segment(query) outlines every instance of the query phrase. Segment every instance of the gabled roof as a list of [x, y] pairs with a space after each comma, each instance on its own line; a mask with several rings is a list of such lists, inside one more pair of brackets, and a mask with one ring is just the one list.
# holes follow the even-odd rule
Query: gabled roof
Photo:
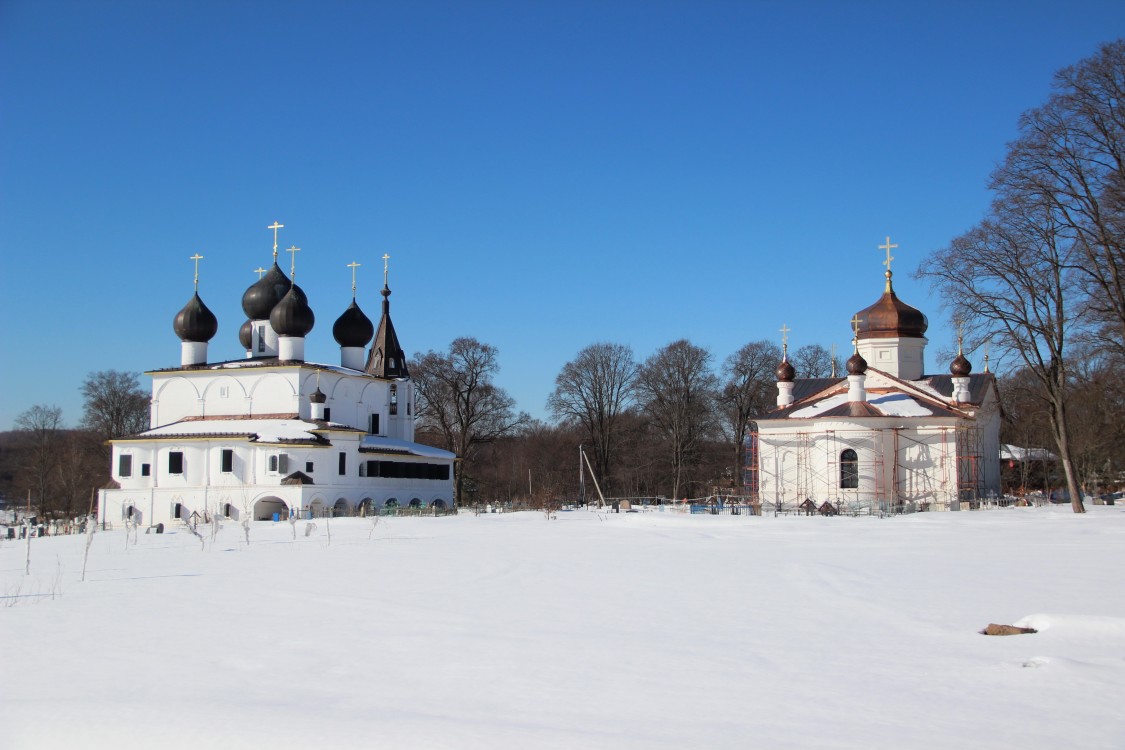
[[[921, 417], [949, 417], [960, 418], [971, 416], [968, 412], [951, 404], [948, 396], [944, 396], [926, 381], [905, 381], [874, 368], [868, 368], [865, 384], [868, 400], [861, 402], [849, 401], [847, 379], [807, 379], [795, 381], [794, 402], [788, 406], [776, 408], [763, 416], [761, 420], [884, 417], [912, 418]], [[952, 383], [949, 383], [949, 394], [952, 395]], [[985, 385], [978, 388], [983, 395]]]

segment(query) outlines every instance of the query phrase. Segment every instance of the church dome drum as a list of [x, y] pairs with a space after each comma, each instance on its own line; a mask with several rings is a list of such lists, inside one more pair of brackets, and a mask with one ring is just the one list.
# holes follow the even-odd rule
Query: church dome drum
[[269, 315], [270, 325], [279, 336], [292, 337], [305, 337], [312, 329], [315, 322], [315, 317], [304, 296], [295, 283], [290, 290], [273, 309]]
[[[289, 291], [293, 284], [275, 262], [265, 275], [247, 289], [242, 298], [242, 305], [244, 312], [250, 320], [264, 320], [269, 318], [272, 310]], [[303, 298], [303, 293], [298, 290]]]
[[191, 299], [175, 316], [173, 326], [176, 334], [183, 342], [195, 342], [204, 343], [209, 341], [217, 331], [218, 325], [217, 318], [202, 301], [196, 292]]
[[353, 298], [352, 303], [335, 322], [333, 328], [333, 335], [337, 343], [342, 347], [366, 347], [374, 335], [374, 326], [372, 322], [363, 312]]

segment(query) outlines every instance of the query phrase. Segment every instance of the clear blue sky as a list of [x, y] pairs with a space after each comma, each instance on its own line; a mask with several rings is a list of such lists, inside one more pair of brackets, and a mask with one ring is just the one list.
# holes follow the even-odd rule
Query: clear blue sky
[[0, 430], [32, 404], [57, 404], [69, 425], [81, 418], [80, 383], [88, 372], [112, 368], [137, 372], [179, 364], [171, 319], [192, 294], [192, 253], [202, 253], [200, 294], [220, 319], [211, 359], [238, 358], [241, 294], [271, 257], [270, 222], [282, 221], [281, 245], [301, 247], [296, 274], [318, 317], [306, 347], [309, 360], [338, 362], [330, 325], [350, 301], [349, 261], [358, 260], [361, 307], [377, 318], [383, 253], [391, 257], [392, 315], [407, 352], [442, 348], [468, 334], [500, 348], [500, 382], [523, 409], [542, 419], [556, 373], [584, 346], [601, 340], [629, 344], [641, 360], [680, 336], [710, 349], [717, 364], [743, 344], [791, 327], [791, 344], [849, 345], [849, 317], [881, 294], [883, 236], [897, 242], [896, 291], [931, 317], [928, 370], [944, 370], [953, 339], [936, 301], [909, 276], [924, 257], [979, 220], [987, 206], [986, 178], [1016, 132], [1018, 114], [1045, 101], [1053, 73], [1125, 32], [1125, 2], [558, 2], [78, 2], [1, 0], [0, 13]]

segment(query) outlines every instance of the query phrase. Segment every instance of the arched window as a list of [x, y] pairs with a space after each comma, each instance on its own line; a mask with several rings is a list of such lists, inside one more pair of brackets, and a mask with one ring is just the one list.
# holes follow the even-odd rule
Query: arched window
[[857, 489], [859, 485], [858, 457], [856, 452], [852, 449], [846, 449], [840, 453], [840, 483], [839, 485], [841, 489]]

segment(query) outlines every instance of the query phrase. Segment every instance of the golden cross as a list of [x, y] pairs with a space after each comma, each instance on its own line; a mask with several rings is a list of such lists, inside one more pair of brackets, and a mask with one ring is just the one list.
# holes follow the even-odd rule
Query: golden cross
[[204, 257], [197, 252], [197, 253], [189, 258], [195, 262], [195, 274], [194, 281], [195, 291], [198, 291], [199, 271], [199, 261]]
[[295, 277], [295, 261], [296, 253], [300, 251], [300, 247], [292, 246], [285, 251], [291, 253], [291, 272], [290, 276], [292, 281]]
[[354, 261], [346, 266], [352, 270], [352, 283], [353, 301], [356, 295], [356, 270], [354, 270], [362, 265]]
[[267, 227], [267, 229], [272, 229], [274, 233], [273, 252], [275, 263], [278, 256], [278, 245], [277, 238], [278, 240], [277, 230], [285, 226], [275, 221], [273, 224]]
[[862, 321], [857, 312], [850, 321], [852, 325], [854, 335], [852, 343], [856, 353], [858, 353], [858, 336], [859, 326]]
[[782, 335], [783, 346], [787, 346], [787, 335], [791, 330], [784, 322], [783, 325], [779, 330]]
[[391, 256], [385, 253], [382, 257], [384, 261], [384, 285], [387, 286], [388, 274], [388, 261]]
[[265, 272], [266, 274], [266, 269], [260, 267], [256, 269], [254, 269], [254, 272], [258, 273], [259, 277], [260, 280]]
[[891, 254], [891, 250], [897, 248], [898, 244], [892, 244], [888, 235], [885, 244], [877, 247], [886, 250], [886, 259], [883, 264], [887, 266], [887, 271], [890, 272], [891, 268], [891, 263], [894, 259]]

